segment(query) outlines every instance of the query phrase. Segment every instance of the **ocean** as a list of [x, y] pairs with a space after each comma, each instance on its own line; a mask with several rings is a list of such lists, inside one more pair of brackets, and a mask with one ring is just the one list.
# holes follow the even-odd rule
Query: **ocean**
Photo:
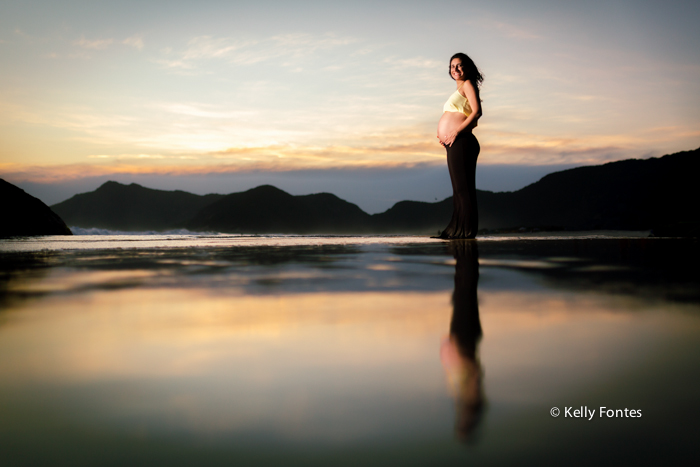
[[185, 232], [143, 233], [84, 231], [72, 237], [41, 237], [0, 240], [0, 465], [465, 465], [621, 465], [674, 465], [697, 458], [692, 444], [699, 434], [700, 352], [700, 247], [697, 240], [648, 238], [646, 232], [590, 232], [486, 236], [474, 241], [443, 241], [419, 236], [251, 236]]

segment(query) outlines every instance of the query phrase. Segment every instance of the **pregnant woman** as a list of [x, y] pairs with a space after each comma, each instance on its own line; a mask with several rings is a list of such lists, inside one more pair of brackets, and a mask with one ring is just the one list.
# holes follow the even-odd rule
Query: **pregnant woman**
[[444, 112], [438, 123], [437, 137], [447, 152], [447, 161], [453, 189], [453, 215], [449, 224], [441, 233], [439, 238], [454, 239], [475, 238], [478, 228], [478, 215], [476, 198], [475, 179], [476, 162], [481, 148], [472, 132], [482, 114], [479, 88], [484, 78], [474, 63], [466, 54], [457, 53], [450, 60], [450, 76], [455, 80], [457, 88], [444, 105]]

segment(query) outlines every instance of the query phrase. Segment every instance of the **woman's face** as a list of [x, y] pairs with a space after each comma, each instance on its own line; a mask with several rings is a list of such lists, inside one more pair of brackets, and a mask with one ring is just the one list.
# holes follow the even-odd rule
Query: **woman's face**
[[461, 59], [456, 58], [451, 61], [450, 66], [450, 72], [453, 79], [458, 80], [464, 80], [464, 72]]

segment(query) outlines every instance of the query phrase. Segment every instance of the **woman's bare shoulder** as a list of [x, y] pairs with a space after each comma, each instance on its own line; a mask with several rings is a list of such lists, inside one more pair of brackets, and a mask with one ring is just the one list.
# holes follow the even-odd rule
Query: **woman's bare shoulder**
[[461, 88], [465, 90], [465, 91], [469, 90], [473, 92], [478, 93], [479, 90], [477, 86], [470, 80], [466, 80]]
[[477, 88], [471, 80], [466, 80], [462, 85], [460, 88], [460, 93], [466, 97], [470, 94], [474, 95], [478, 95], [479, 91], [478, 86]]

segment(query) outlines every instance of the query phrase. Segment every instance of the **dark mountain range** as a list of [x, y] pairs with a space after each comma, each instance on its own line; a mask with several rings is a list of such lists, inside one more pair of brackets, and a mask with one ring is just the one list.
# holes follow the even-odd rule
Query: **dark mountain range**
[[73, 235], [70, 230], [59, 216], [40, 200], [28, 194], [18, 187], [0, 179], [0, 198], [2, 202], [0, 212], [0, 237], [49, 235]]
[[609, 229], [644, 230], [679, 222], [697, 222], [700, 193], [697, 184], [697, 175], [700, 168], [700, 149], [655, 158], [640, 160], [627, 160], [596, 166], [576, 168], [550, 174], [535, 183], [515, 192], [486, 194], [480, 201], [480, 209], [483, 213], [482, 227], [491, 228], [524, 226], [529, 227], [559, 226], [569, 230]]
[[228, 195], [203, 208], [185, 227], [194, 231], [210, 230], [240, 233], [359, 233], [370, 232], [370, 216], [357, 206], [328, 193], [323, 193], [300, 196], [294, 196], [270, 185], [264, 185], [247, 191]]
[[133, 231], [146, 230], [163, 230], [181, 228], [204, 207], [224, 197], [223, 195], [213, 194], [202, 196], [182, 191], [165, 191], [146, 188], [134, 183], [127, 186], [110, 180], [93, 192], [76, 195], [65, 201], [51, 206], [69, 225], [88, 228], [93, 227], [109, 229]]
[[[53, 207], [70, 225], [125, 230], [158, 230], [182, 228], [238, 233], [409, 233], [434, 234], [449, 222], [452, 209], [452, 197], [436, 203], [401, 201], [383, 213], [369, 215], [356, 206], [328, 193], [294, 196], [269, 185], [234, 194], [200, 196], [179, 191], [171, 192], [150, 189], [134, 184], [128, 186], [108, 181], [95, 192], [78, 195]], [[497, 193], [477, 190], [481, 229], [495, 230], [532, 229], [594, 230], [598, 229], [676, 231], [679, 225], [697, 230], [700, 193], [694, 182], [700, 167], [700, 149], [644, 160], [628, 160], [553, 173], [518, 191]]]
[[[423, 233], [436, 234], [441, 229], [445, 227], [450, 220], [452, 213], [452, 196], [442, 201], [434, 203], [411, 201], [402, 201], [397, 203], [385, 212], [372, 215], [372, 224], [375, 232], [380, 233]], [[477, 198], [480, 199], [479, 194], [483, 193], [477, 189]]]
[[[697, 206], [700, 202], [700, 191], [696, 181], [700, 168], [700, 149], [654, 158], [613, 162], [602, 165], [576, 168], [550, 174], [538, 181], [518, 191], [496, 193], [477, 190], [480, 228], [491, 230], [530, 229], [535, 228], [553, 230], [649, 230], [662, 231], [682, 226], [681, 231], [697, 228], [700, 217]], [[375, 215], [375, 225], [383, 231], [393, 231], [413, 225], [428, 233], [444, 227], [452, 211], [451, 198], [436, 203], [400, 202], [386, 212]]]

